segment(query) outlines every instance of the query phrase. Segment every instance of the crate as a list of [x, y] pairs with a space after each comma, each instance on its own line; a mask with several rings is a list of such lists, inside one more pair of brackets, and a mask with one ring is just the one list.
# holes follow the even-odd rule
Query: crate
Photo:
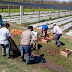
[[50, 40], [49, 36], [48, 38], [47, 36], [46, 38]]
[[43, 36], [45, 36], [45, 32], [43, 32]]
[[47, 40], [43, 39], [40, 41], [43, 43], [47, 43]]
[[61, 50], [60, 53], [62, 55], [66, 57], [68, 57], [71, 53], [72, 51], [69, 49], [63, 49], [65, 50]]
[[53, 36], [49, 36], [50, 39], [53, 40], [54, 40], [54, 37]]
[[49, 35], [53, 35], [53, 33], [49, 32], [46, 33]]
[[72, 50], [66, 48], [64, 49], [69, 50], [72, 54]]

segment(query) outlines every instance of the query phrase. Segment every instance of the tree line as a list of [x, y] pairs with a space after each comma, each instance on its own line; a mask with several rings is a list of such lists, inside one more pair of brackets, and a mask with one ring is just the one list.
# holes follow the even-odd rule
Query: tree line
[[61, 5], [72, 6], [72, 0], [71, 0], [68, 2], [62, 1], [64, 2], [60, 2], [57, 0], [0, 0], [0, 1], [4, 1], [17, 2], [26, 2], [33, 3], [46, 4], [50, 4]]

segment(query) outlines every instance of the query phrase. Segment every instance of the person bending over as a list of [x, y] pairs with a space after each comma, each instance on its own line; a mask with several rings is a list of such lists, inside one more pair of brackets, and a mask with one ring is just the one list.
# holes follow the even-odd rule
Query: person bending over
[[60, 45], [60, 44], [59, 40], [62, 35], [62, 31], [60, 27], [55, 24], [57, 23], [53, 23], [53, 34], [56, 34], [54, 38], [54, 39], [56, 42], [57, 47], [61, 46]]

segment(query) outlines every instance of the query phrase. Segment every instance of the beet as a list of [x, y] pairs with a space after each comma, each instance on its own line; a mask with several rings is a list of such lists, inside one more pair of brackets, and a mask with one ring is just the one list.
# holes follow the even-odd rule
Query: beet
[[45, 38], [45, 40], [49, 41], [49, 39]]
[[67, 53], [71, 52], [70, 51], [70, 50], [63, 49], [62, 51], [66, 52]]
[[41, 41], [41, 38], [39, 37], [37, 37], [37, 42]]
[[50, 53], [50, 51], [47, 52]]

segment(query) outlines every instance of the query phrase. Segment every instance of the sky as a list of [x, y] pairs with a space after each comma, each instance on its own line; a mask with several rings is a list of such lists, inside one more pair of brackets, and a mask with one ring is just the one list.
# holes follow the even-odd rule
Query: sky
[[67, 2], [71, 0], [59, 0], [57, 1], [63, 2], [63, 1]]

